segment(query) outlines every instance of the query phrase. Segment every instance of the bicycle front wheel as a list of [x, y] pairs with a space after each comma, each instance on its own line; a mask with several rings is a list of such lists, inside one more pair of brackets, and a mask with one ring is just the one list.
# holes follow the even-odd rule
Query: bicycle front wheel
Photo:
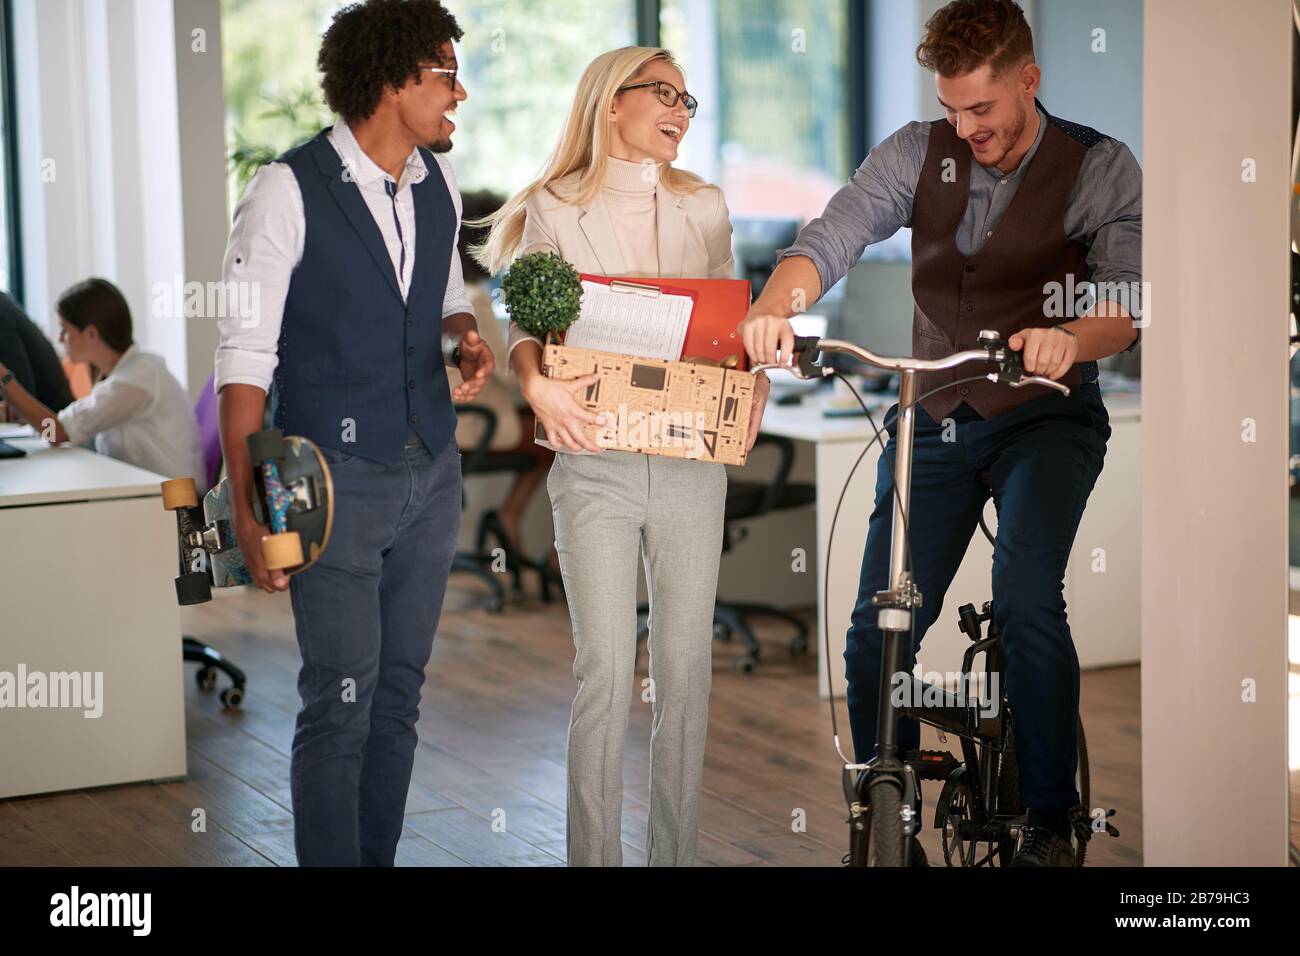
[[870, 839], [868, 855], [868, 866], [901, 868], [903, 864], [903, 835], [901, 811], [902, 805], [901, 791], [896, 780], [882, 775], [873, 780], [869, 786], [868, 795], [870, 810]]

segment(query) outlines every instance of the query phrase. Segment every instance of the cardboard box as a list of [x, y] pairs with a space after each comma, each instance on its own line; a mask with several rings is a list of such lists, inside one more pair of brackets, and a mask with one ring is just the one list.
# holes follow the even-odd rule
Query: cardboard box
[[[585, 434], [603, 448], [737, 465], [746, 464], [748, 428], [755, 377], [751, 372], [694, 362], [648, 359], [600, 351], [568, 347], [551, 341], [543, 349], [543, 372], [556, 380], [572, 380], [597, 372], [602, 378], [577, 398], [586, 410], [613, 416], [608, 426], [584, 426]], [[539, 423], [537, 437], [546, 437]]]

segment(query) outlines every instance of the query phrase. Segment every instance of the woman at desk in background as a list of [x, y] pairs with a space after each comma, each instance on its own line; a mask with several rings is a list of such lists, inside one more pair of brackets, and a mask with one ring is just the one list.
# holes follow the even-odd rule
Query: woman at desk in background
[[93, 442], [97, 452], [170, 478], [193, 476], [201, 496], [207, 485], [196, 420], [185, 391], [168, 370], [161, 356], [141, 351], [133, 342], [130, 310], [119, 289], [104, 279], [90, 278], [67, 289], [57, 302], [60, 334], [70, 360], [90, 363], [93, 386], [89, 395], [70, 404], [57, 413], [35, 398], [0, 366], [0, 392], [8, 405], [52, 444]]
[[[652, 720], [649, 828], [646, 848], [648, 865], [691, 865], [695, 855], [712, 660], [712, 628], [727, 483], [725, 467], [717, 463], [601, 450], [580, 427], [601, 422], [579, 406], [573, 395], [595, 381], [595, 375], [560, 384], [541, 375], [541, 343], [511, 325], [510, 357], [524, 394], [557, 453], [548, 478], [556, 537], [576, 649], [574, 673], [578, 683], [568, 735], [567, 851], [569, 865], [621, 865], [623, 747], [635, 675], [638, 556], [643, 553], [651, 607], [649, 641]], [[580, 271], [613, 276], [734, 278], [730, 220], [721, 190], [672, 165], [697, 105], [668, 50], [629, 46], [597, 56], [582, 75], [565, 127], [542, 175], [491, 217], [492, 231], [476, 255], [495, 274], [516, 256], [541, 250], [556, 253]], [[753, 444], [767, 393], [766, 379], [756, 390], [748, 441]]]

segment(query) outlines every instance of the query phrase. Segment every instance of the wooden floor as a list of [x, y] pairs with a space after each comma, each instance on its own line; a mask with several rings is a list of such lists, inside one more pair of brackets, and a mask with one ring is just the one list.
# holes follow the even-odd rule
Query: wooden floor
[[[0, 802], [0, 865], [294, 865], [288, 776], [298, 658], [288, 598], [254, 593], [225, 593], [210, 604], [184, 610], [185, 631], [209, 642], [248, 671], [250, 685], [242, 712], [224, 712], [215, 696], [196, 689], [190, 664], [185, 674], [189, 777], [183, 782], [122, 786]], [[565, 734], [574, 685], [568, 617], [564, 607], [525, 602], [496, 617], [474, 607], [476, 584], [455, 577], [424, 687], [415, 765], [398, 865], [563, 865], [565, 850]], [[839, 866], [846, 847], [845, 813], [827, 706], [816, 694], [814, 659], [790, 660], [782, 630], [766, 631], [768, 662], [749, 677], [734, 672], [734, 646], [717, 643], [698, 855], [702, 865]], [[1139, 670], [1131, 667], [1084, 673], [1081, 704], [1089, 742], [1094, 806], [1114, 807], [1121, 837], [1092, 840], [1089, 865], [1141, 865]], [[624, 862], [643, 865], [647, 808], [650, 707], [636, 694], [631, 711], [625, 763]], [[942, 860], [938, 832], [931, 827], [921, 837], [932, 862]], [[939, 784], [927, 782], [925, 819], [930, 825]], [[206, 833], [190, 829], [195, 807], [206, 813]], [[940, 746], [928, 727], [924, 746]]]

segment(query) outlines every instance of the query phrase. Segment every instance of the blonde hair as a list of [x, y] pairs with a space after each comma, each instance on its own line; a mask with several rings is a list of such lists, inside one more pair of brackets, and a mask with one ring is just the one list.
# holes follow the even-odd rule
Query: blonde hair
[[[469, 248], [470, 254], [493, 275], [505, 268], [518, 253], [523, 234], [528, 200], [542, 190], [548, 190], [558, 180], [576, 171], [581, 171], [576, 188], [560, 199], [576, 205], [585, 205], [593, 200], [603, 186], [608, 158], [610, 134], [607, 118], [619, 88], [635, 79], [648, 63], [662, 59], [681, 71], [681, 67], [667, 49], [631, 46], [610, 51], [597, 56], [583, 72], [560, 137], [540, 175], [490, 216], [465, 223], [471, 227], [490, 226], [490, 232], [483, 244]], [[659, 180], [672, 192], [690, 195], [709, 184], [694, 174], [664, 163]]]

